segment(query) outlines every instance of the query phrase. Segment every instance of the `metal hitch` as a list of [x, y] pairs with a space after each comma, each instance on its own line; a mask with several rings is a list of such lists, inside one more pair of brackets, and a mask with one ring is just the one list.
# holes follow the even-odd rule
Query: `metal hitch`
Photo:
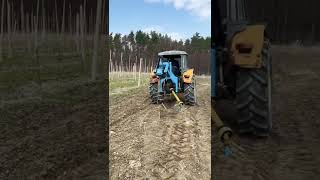
[[231, 129], [228, 127], [224, 125], [224, 124], [219, 117], [216, 112], [214, 108], [212, 106], [211, 113], [211, 118], [215, 124], [217, 128], [218, 134], [218, 136], [220, 140], [224, 145], [224, 155], [226, 156], [230, 156], [232, 153], [230, 146], [232, 134], [233, 134]]
[[183, 103], [180, 99], [175, 92], [173, 88], [169, 89], [171, 90], [171, 92], [175, 98], [177, 102], [175, 106], [178, 106], [179, 108], [179, 110], [181, 110]]

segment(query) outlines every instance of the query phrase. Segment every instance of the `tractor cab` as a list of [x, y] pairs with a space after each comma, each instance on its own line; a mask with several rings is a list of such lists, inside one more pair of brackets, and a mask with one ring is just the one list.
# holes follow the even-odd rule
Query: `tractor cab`
[[187, 70], [187, 53], [183, 51], [166, 51], [158, 54], [158, 61], [157, 65], [156, 70], [159, 70], [159, 67], [164, 65], [165, 64], [171, 64], [173, 74], [176, 76], [181, 76], [183, 72]]

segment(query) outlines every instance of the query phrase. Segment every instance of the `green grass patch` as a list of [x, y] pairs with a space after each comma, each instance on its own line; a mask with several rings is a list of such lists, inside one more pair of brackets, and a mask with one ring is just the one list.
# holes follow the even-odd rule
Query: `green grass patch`
[[111, 91], [111, 92], [116, 89], [123, 88], [127, 88], [131, 87], [138, 86], [138, 81], [136, 81], [133, 79], [122, 79], [124, 80], [117, 79], [119, 80], [111, 81], [109, 83], [109, 91]]
[[[113, 96], [117, 94], [122, 94], [122, 95], [129, 91], [138, 87], [138, 74], [135, 80], [134, 75], [134, 74], [130, 72], [122, 72], [120, 75], [119, 72], [111, 72], [113, 73], [109, 73], [109, 94]], [[141, 76], [140, 86], [146, 87], [149, 83], [149, 74], [145, 73], [144, 72]]]

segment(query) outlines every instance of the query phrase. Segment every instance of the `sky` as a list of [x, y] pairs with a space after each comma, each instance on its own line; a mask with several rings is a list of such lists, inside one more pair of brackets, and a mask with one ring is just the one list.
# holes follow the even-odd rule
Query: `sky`
[[134, 31], [141, 30], [145, 32], [155, 31], [168, 34], [172, 38], [176, 40], [191, 38], [197, 31], [202, 36], [206, 37], [211, 35], [211, 0], [109, 0], [109, 31], [115, 33], [128, 34], [132, 30]]

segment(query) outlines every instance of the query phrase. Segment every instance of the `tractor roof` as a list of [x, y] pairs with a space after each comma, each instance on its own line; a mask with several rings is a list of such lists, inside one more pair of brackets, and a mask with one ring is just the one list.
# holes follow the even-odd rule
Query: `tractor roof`
[[184, 51], [173, 50], [169, 51], [166, 51], [158, 53], [158, 56], [162, 56], [173, 55], [189, 55]]

